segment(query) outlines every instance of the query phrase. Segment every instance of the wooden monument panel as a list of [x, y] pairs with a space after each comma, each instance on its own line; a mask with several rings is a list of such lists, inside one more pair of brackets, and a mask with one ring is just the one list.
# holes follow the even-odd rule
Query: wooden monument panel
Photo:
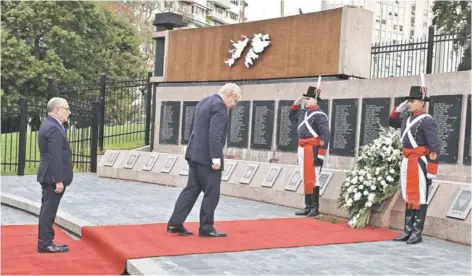
[[[302, 77], [309, 76], [337, 74], [339, 65], [342, 9], [335, 9], [320, 12], [260, 21], [214, 27], [176, 30], [169, 32], [166, 65], [165, 81], [170, 82], [230, 80]], [[271, 43], [259, 56], [248, 69], [244, 64], [245, 56], [251, 48], [251, 40], [256, 33], [269, 34]], [[240, 58], [236, 60], [231, 68], [224, 62], [232, 56], [228, 50], [232, 49], [231, 40], [235, 42], [242, 39], [242, 35], [248, 36], [249, 41]]]

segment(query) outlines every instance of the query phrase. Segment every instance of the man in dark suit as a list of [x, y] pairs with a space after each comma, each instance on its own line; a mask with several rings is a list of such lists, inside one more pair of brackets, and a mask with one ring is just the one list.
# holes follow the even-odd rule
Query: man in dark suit
[[42, 122], [38, 132], [38, 145], [40, 153], [40, 162], [37, 174], [37, 181], [41, 184], [42, 190], [42, 199], [39, 217], [38, 252], [43, 253], [59, 253], [68, 251], [68, 246], [64, 244], [54, 244], [53, 241], [55, 234], [53, 227], [54, 222], [60, 201], [67, 186], [71, 184], [73, 178], [72, 151], [69, 144], [63, 124], [66, 123], [70, 115], [70, 109], [66, 100], [62, 98], [52, 98], [47, 105], [48, 115], [47, 119]]
[[217, 94], [204, 98], [197, 104], [191, 128], [191, 134], [185, 155], [185, 157], [189, 164], [189, 170], [188, 181], [186, 186], [178, 197], [173, 213], [168, 223], [167, 231], [171, 233], [176, 233], [182, 235], [189, 235], [193, 234], [184, 227], [183, 224], [193, 207], [202, 190], [204, 195], [202, 202], [200, 213], [200, 219], [199, 236], [204, 237], [225, 237], [226, 233], [218, 232], [214, 227], [214, 212], [219, 202], [222, 171], [224, 167], [224, 162], [223, 149], [225, 145], [228, 126], [229, 116], [228, 112], [241, 98], [241, 89], [235, 83], [228, 83], [221, 87]]

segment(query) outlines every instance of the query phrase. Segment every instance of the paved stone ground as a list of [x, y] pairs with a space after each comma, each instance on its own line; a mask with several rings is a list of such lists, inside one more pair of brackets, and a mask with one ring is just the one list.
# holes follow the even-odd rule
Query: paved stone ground
[[[151, 259], [173, 275], [256, 275], [320, 275], [324, 274], [339, 275], [371, 275], [375, 274], [392, 275], [414, 274], [419, 275], [471, 275], [471, 246], [464, 246], [425, 237], [423, 243], [411, 246], [405, 244], [388, 241], [384, 242], [366, 243], [252, 251], [228, 253], [155, 258]], [[72, 185], [68, 188], [61, 204], [60, 209], [83, 219], [99, 225], [110, 224], [129, 224], [166, 222], [172, 210], [176, 199], [181, 189], [110, 179], [97, 178], [92, 174], [79, 174]], [[249, 219], [279, 217], [292, 217], [294, 209], [274, 205], [222, 196], [216, 215], [216, 220]], [[3, 176], [1, 190], [19, 196], [35, 201], [40, 202], [40, 187], [33, 176], [18, 177], [14, 176]], [[2, 206], [2, 224], [28, 222], [28, 218], [20, 211]], [[200, 198], [189, 217], [188, 221], [198, 221]]]
[[36, 224], [38, 223], [38, 219], [37, 217], [33, 215], [18, 209], [7, 206], [2, 204], [1, 207], [1, 225], [17, 225], [32, 224]]

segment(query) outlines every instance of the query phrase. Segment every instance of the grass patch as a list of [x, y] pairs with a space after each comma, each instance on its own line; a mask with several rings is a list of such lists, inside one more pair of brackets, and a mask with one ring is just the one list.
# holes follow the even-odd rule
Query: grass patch
[[[144, 146], [145, 132], [145, 125], [142, 123], [117, 126], [105, 126], [104, 150], [102, 153], [98, 148], [98, 154], [102, 154], [107, 150], [128, 150]], [[89, 139], [90, 135], [90, 129], [73, 129], [68, 131], [68, 136], [73, 153], [74, 171], [79, 172], [90, 171], [89, 160], [90, 150], [91, 144]], [[19, 133], [6, 133], [1, 135], [1, 149], [0, 154], [1, 164], [0, 166], [2, 175], [15, 175], [17, 172], [17, 166], [19, 142]], [[27, 133], [26, 142], [26, 155], [25, 174], [36, 174], [40, 156], [37, 144], [37, 131]]]

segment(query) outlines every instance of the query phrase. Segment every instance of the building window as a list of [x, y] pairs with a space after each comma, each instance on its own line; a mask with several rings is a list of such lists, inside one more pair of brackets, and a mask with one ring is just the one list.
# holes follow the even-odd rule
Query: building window
[[400, 32], [401, 31], [403, 31], [403, 26], [401, 24], [399, 27]]

